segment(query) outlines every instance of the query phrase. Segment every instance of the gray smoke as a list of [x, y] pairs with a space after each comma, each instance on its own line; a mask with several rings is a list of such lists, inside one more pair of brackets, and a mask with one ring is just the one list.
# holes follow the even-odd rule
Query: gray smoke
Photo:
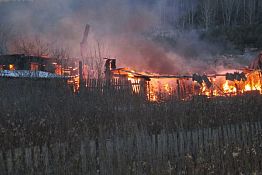
[[[87, 23], [91, 26], [90, 35], [88, 39], [88, 51], [89, 55], [97, 55], [97, 45], [100, 44], [103, 57], [116, 57], [121, 65], [134, 68], [138, 70], [149, 71], [160, 73], [167, 73], [188, 72], [194, 70], [198, 70], [197, 67], [204, 69], [210, 66], [202, 58], [215, 50], [213, 47], [200, 41], [197, 34], [190, 34], [188, 38], [183, 37], [179, 37], [175, 48], [166, 47], [151, 40], [150, 37], [145, 38], [145, 33], [149, 33], [158, 27], [163, 28], [161, 17], [161, 6], [165, 5], [165, 1], [135, 0], [44, 0], [37, 0], [33, 1], [25, 1], [0, 3], [0, 12], [1, 14], [0, 21], [11, 25], [14, 29], [16, 36], [21, 36], [31, 37], [40, 36], [44, 40], [59, 43], [64, 47], [70, 48], [71, 57], [80, 57], [80, 48], [79, 44], [82, 38], [84, 28]], [[182, 12], [177, 11], [175, 18], [178, 19]]]

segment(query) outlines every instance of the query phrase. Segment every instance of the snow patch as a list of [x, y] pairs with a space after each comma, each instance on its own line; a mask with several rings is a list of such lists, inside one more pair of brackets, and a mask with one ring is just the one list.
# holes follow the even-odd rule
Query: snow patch
[[5, 77], [22, 78], [66, 78], [63, 76], [52, 73], [42, 71], [38, 71], [22, 70], [16, 70], [12, 71], [8, 70], [1, 70], [0, 73], [0, 77]]

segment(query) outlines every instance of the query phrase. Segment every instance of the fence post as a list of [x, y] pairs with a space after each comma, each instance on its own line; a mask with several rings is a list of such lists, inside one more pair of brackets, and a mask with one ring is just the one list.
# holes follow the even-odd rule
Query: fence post
[[13, 151], [9, 150], [6, 152], [6, 156], [7, 168], [7, 173], [9, 174], [13, 174], [13, 161], [12, 152]]
[[15, 174], [19, 174], [20, 172], [22, 175], [23, 171], [22, 172], [23, 168], [22, 169], [23, 164], [22, 159], [23, 159], [22, 148], [18, 148], [14, 150], [14, 158], [13, 156], [14, 162], [13, 160], [14, 164], [14, 170]]
[[87, 162], [86, 157], [86, 153], [85, 146], [84, 142], [81, 142], [80, 154], [81, 160], [81, 168], [82, 174], [86, 174], [87, 173], [86, 168], [87, 170], [86, 166]]
[[96, 135], [95, 142], [95, 149], [96, 147], [95, 151], [96, 150], [95, 154], [96, 160], [96, 171], [97, 175], [100, 175], [101, 170], [100, 169], [100, 152], [99, 154], [100, 149], [99, 145], [99, 141], [98, 136], [99, 138], [98, 134], [99, 130]]
[[83, 91], [83, 84], [84, 86], [83, 77], [83, 65], [82, 61], [79, 61], [79, 87], [80, 93], [82, 89]]
[[179, 101], [181, 98], [181, 90], [180, 81], [181, 80], [177, 79], [177, 96]]
[[5, 162], [4, 157], [2, 151], [0, 151], [0, 172], [6, 173], [4, 172], [6, 172], [5, 167], [5, 163], [4, 165]]

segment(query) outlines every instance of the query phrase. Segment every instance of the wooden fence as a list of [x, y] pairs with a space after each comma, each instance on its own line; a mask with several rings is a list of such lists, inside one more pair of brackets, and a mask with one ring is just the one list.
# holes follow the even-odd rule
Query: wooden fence
[[96, 140], [83, 139], [81, 143], [59, 143], [55, 144], [20, 148], [4, 151], [0, 151], [0, 174], [89, 174], [114, 175], [135, 174], [139, 175], [146, 174], [210, 174], [241, 174], [262, 173], [262, 151], [261, 146], [262, 122], [252, 122], [233, 125], [229, 125], [213, 128], [205, 128], [190, 130], [180, 130], [169, 133], [163, 130], [157, 135], [151, 135], [144, 130], [135, 126], [132, 133], [125, 135], [115, 135], [105, 137], [100, 132]]
[[[116, 92], [123, 92], [127, 94], [130, 94], [145, 97], [143, 98], [152, 99], [152, 95], [158, 99], [160, 100], [164, 100], [179, 99], [184, 98], [182, 99], [188, 98], [193, 95], [199, 95], [199, 93], [194, 93], [193, 94], [191, 85], [186, 85], [185, 80], [177, 80], [173, 79], [173, 81], [178, 82], [179, 85], [177, 85], [171, 89], [167, 92], [164, 91], [164, 84], [160, 84], [159, 82], [156, 86], [156, 83], [154, 86], [149, 82], [151, 81], [147, 81], [142, 78], [138, 79], [128, 80], [128, 78], [124, 77], [120, 77], [117, 79], [111, 79], [109, 82], [108, 80], [90, 79], [85, 82], [79, 90], [83, 92], [98, 92], [103, 93], [108, 91], [108, 90]], [[155, 91], [154, 93], [152, 92]]]

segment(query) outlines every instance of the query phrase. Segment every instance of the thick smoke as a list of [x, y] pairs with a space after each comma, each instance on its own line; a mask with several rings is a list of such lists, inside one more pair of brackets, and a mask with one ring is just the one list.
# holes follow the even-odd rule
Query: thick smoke
[[[164, 4], [162, 2], [153, 1], [125, 0], [56, 0], [39, 0], [35, 1], [24, 1], [5, 3], [0, 4], [1, 12], [0, 21], [10, 24], [16, 31], [17, 36], [21, 35], [29, 37], [39, 36], [47, 41], [59, 43], [61, 47], [65, 47], [70, 48], [71, 57], [80, 57], [80, 48], [79, 44], [82, 38], [84, 28], [87, 23], [91, 26], [91, 30], [88, 40], [88, 56], [97, 56], [98, 48], [99, 44], [101, 57], [116, 57], [120, 65], [130, 67], [137, 70], [171, 74], [174, 73], [196, 71], [205, 69], [210, 66], [204, 61], [198, 58], [203, 56], [199, 53], [211, 52], [215, 49], [207, 49], [211, 46], [204, 44], [195, 44], [198, 40], [197, 34], [192, 35], [188, 38], [181, 40], [177, 40], [177, 48], [166, 48], [150, 39], [146, 39], [144, 34], [156, 28], [162, 27], [160, 6]], [[188, 59], [193, 55], [187, 55], [189, 52], [188, 48], [191, 48], [191, 52], [197, 56], [192, 59]], [[178, 11], [176, 18], [178, 19], [180, 15]]]

